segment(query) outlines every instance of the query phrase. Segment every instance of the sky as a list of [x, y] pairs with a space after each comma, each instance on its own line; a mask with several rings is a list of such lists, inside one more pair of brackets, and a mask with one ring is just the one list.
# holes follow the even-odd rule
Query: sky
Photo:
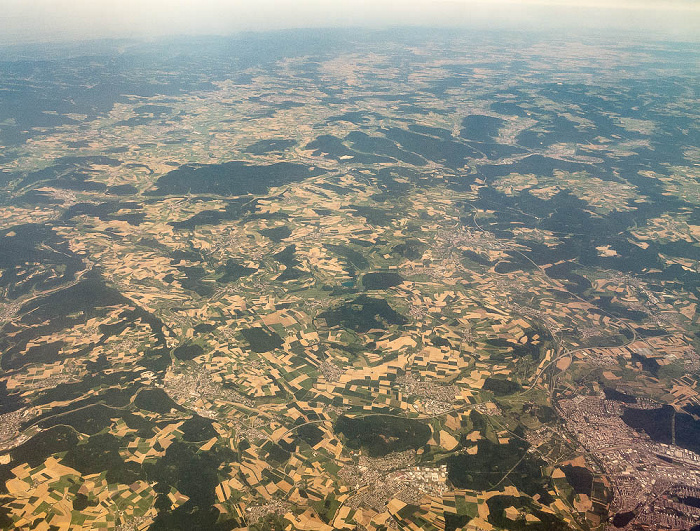
[[572, 29], [580, 27], [607, 30], [636, 30], [682, 40], [700, 40], [700, 0], [0, 0], [0, 44], [35, 42], [54, 42], [119, 37], [147, 38], [168, 35], [228, 35], [243, 31], [261, 31], [273, 29], [323, 27], [379, 27], [416, 25], [439, 27], [497, 27], [552, 30]]

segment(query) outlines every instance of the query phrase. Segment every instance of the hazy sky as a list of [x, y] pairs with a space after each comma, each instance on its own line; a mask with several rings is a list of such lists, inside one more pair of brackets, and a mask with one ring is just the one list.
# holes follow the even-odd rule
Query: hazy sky
[[657, 32], [672, 37], [700, 39], [700, 0], [0, 0], [0, 44], [19, 42], [58, 41], [107, 37], [144, 37], [174, 34], [231, 34], [239, 31], [305, 27], [360, 26], [379, 27], [398, 25], [547, 28], [584, 27], [634, 29]]

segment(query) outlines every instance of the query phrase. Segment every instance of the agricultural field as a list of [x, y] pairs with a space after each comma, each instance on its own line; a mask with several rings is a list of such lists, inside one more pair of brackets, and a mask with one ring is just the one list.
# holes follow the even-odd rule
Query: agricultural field
[[305, 32], [211, 39], [106, 45], [97, 51], [67, 45], [42, 62], [23, 59], [14, 48], [0, 49], [0, 89], [12, 104], [0, 105], [0, 529], [252, 530], [516, 530], [689, 528], [700, 524], [700, 328], [698, 308], [700, 269], [700, 110], [697, 106], [697, 45], [587, 40], [546, 45], [535, 37], [418, 31], [414, 34]]

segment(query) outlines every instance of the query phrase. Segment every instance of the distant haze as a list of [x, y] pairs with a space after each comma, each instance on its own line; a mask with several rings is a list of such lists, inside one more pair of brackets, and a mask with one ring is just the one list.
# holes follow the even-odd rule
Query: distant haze
[[696, 0], [243, 0], [0, 0], [0, 44], [78, 40], [112, 37], [131, 37], [146, 38], [166, 35], [197, 34], [226, 35], [242, 31], [291, 28], [363, 26], [378, 27], [413, 25], [442, 27], [514, 28], [556, 30], [578, 28], [608, 30], [635, 30], [658, 35], [662, 38], [697, 40], [700, 36], [700, 3]]

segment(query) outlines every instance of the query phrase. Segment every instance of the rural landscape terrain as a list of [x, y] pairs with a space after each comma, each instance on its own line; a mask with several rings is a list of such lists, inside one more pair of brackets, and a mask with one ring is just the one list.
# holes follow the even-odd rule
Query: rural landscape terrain
[[700, 525], [700, 168], [699, 45], [664, 42], [577, 40], [502, 32], [373, 31], [283, 31], [235, 38], [189, 38], [58, 45], [50, 49], [0, 48], [0, 529], [233, 530], [576, 530], [691, 529]]

